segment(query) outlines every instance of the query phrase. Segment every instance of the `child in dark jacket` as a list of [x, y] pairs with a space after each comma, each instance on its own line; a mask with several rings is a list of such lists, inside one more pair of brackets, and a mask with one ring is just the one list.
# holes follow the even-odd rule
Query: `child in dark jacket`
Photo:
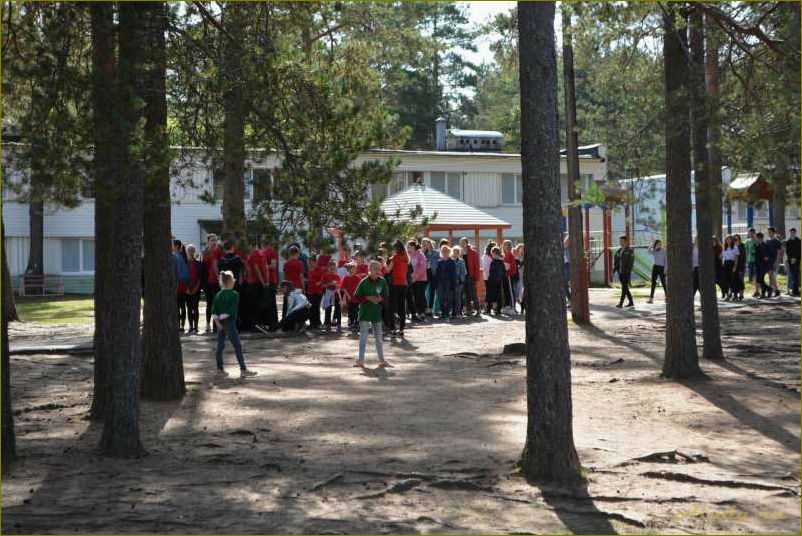
[[500, 316], [503, 298], [503, 286], [506, 282], [507, 276], [507, 271], [502, 258], [501, 249], [495, 246], [491, 251], [492, 259], [489, 270], [489, 276], [487, 280], [486, 301], [487, 313], [489, 313], [492, 306], [495, 304], [495, 314]]
[[440, 249], [440, 258], [438, 262], [436, 274], [437, 286], [437, 294], [439, 302], [440, 317], [446, 319], [453, 315], [452, 306], [453, 294], [456, 289], [457, 285], [456, 263], [451, 257], [451, 248], [444, 244]]

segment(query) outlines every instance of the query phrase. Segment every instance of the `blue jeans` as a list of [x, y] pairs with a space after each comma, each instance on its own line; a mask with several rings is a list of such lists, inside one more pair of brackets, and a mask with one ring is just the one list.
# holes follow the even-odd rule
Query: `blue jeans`
[[453, 291], [452, 300], [452, 317], [462, 313], [464, 284], [462, 283], [457, 283], [455, 290]]
[[438, 285], [437, 294], [437, 299], [441, 318], [442, 317], [447, 317], [451, 313], [452, 307], [453, 289], [446, 285]]
[[364, 362], [367, 340], [369, 333], [369, 328], [372, 326], [379, 363], [384, 361], [383, 351], [382, 330], [382, 322], [359, 321], [360, 333], [358, 362]]
[[223, 369], [223, 360], [222, 356], [226, 337], [227, 335], [234, 348], [237, 360], [242, 371], [246, 369], [241, 343], [235, 323], [230, 317], [221, 321], [224, 329], [217, 332], [216, 363], [218, 369]]

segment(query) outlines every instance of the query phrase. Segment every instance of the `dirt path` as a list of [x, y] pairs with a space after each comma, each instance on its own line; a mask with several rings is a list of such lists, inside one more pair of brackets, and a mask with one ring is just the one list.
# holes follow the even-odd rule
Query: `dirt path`
[[[603, 533], [800, 533], [800, 437], [799, 300], [778, 302], [721, 306], [726, 363], [702, 362], [710, 380], [678, 383], [660, 380], [664, 313], [662, 303], [623, 312], [606, 305], [594, 306], [593, 328], [571, 327], [575, 440], [589, 481], [584, 489], [567, 490], [532, 487], [515, 473], [526, 427], [523, 357], [498, 355], [504, 343], [523, 341], [523, 321], [495, 319], [414, 327], [403, 342], [384, 345], [397, 369], [360, 371], [351, 367], [357, 342], [349, 336], [313, 335], [290, 339], [245, 338], [246, 359], [259, 376], [250, 380], [212, 377], [211, 339], [201, 336], [183, 339], [189, 392], [181, 403], [142, 403], [143, 441], [149, 453], [136, 461], [102, 460], [95, 451], [99, 430], [85, 420], [91, 392], [92, 362], [89, 356], [33, 355], [11, 357], [20, 462], [10, 477], [3, 479], [3, 533], [131, 532], [216, 533], [537, 533], [552, 532]], [[593, 291], [593, 303], [615, 303], [608, 291]], [[236, 363], [229, 352], [226, 363], [233, 374]]]

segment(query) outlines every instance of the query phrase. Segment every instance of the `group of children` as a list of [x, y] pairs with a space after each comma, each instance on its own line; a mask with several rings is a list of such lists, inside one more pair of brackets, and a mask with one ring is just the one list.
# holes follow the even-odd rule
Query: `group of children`
[[[257, 330], [263, 333], [301, 331], [308, 328], [342, 332], [343, 315], [347, 314], [349, 331], [360, 334], [360, 364], [363, 360], [368, 333], [373, 332], [381, 366], [392, 366], [383, 359], [382, 336], [403, 336], [407, 321], [424, 322], [436, 318], [448, 320], [463, 316], [481, 315], [482, 308], [477, 295], [477, 283], [481, 277], [487, 286], [485, 313], [515, 314], [517, 303], [523, 308], [522, 273], [523, 245], [514, 248], [509, 240], [500, 247], [491, 241], [481, 258], [466, 237], [453, 246], [443, 238], [437, 248], [431, 239], [395, 241], [388, 247], [383, 242], [368, 263], [361, 248], [353, 256], [347, 247], [337, 262], [326, 253], [306, 255], [297, 243], [291, 244], [286, 252], [281, 282], [278, 276], [278, 253], [265, 238], [246, 255], [227, 240], [221, 247], [215, 234], [208, 234], [206, 248], [200, 255], [195, 247], [174, 240], [173, 246], [180, 328], [182, 333], [188, 320], [190, 334], [199, 332], [199, 302], [201, 291], [206, 295], [206, 332], [217, 332], [217, 369], [222, 371], [222, 350], [227, 336], [234, 346], [243, 375], [249, 375], [244, 363], [238, 333], [243, 330]], [[280, 321], [277, 309], [277, 295], [283, 296], [283, 310]]]

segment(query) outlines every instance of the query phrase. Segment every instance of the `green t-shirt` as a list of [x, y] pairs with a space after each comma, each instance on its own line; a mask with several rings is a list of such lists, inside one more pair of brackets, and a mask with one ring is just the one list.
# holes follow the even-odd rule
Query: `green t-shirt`
[[[386, 280], [381, 277], [374, 281], [367, 275], [358, 285], [355, 294], [356, 297], [381, 296], [386, 300], [388, 296], [388, 288]], [[359, 304], [358, 321], [379, 322], [382, 320], [382, 305], [366, 301]]]
[[236, 324], [239, 302], [239, 293], [231, 289], [222, 289], [215, 296], [212, 306], [212, 315], [218, 315], [227, 314]]
[[756, 263], [756, 258], [757, 240], [747, 239], [745, 242], [746, 254], [747, 252], [746, 259], [746, 263]]

